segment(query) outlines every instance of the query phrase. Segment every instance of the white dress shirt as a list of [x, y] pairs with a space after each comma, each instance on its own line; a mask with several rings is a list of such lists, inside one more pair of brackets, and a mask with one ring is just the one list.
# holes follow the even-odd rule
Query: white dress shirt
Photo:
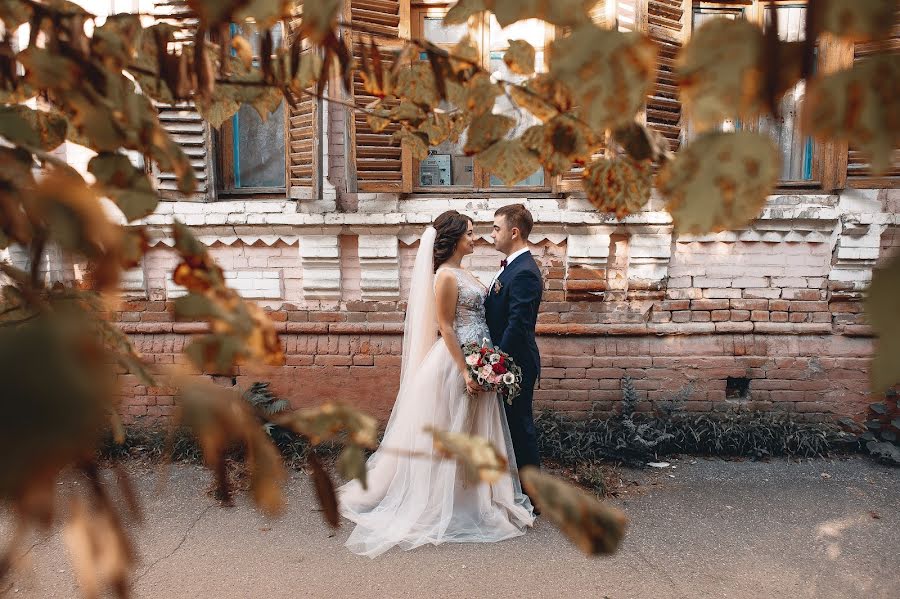
[[504, 272], [505, 268], [509, 266], [514, 260], [525, 253], [529, 251], [529, 247], [525, 247], [509, 255], [506, 259], [506, 267], [501, 266], [491, 281], [491, 283], [488, 289], [492, 289], [499, 276]]

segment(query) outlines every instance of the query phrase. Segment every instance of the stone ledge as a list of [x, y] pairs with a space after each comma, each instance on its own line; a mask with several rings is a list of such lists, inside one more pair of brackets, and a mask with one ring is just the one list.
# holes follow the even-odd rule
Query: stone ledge
[[[611, 324], [538, 324], [537, 336], [554, 337], [600, 337], [681, 336], [726, 334], [817, 335], [840, 335], [854, 337], [872, 337], [871, 329], [863, 325], [848, 325], [836, 332], [830, 323], [713, 322], [690, 322], [686, 323], [633, 323]], [[277, 333], [323, 335], [403, 335], [403, 323], [346, 323], [274, 322], [274, 327]], [[128, 334], [200, 334], [209, 332], [209, 326], [205, 323], [140, 322], [136, 323], [118, 323], [121, 330]]]

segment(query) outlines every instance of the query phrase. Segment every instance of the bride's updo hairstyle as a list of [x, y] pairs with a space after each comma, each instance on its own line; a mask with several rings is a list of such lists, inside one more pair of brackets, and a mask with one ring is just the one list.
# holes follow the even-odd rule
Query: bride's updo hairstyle
[[435, 271], [452, 256], [460, 239], [466, 234], [469, 224], [473, 222], [471, 218], [454, 210], [450, 210], [443, 213], [436, 218], [433, 225], [436, 231], [433, 253], [433, 263]]

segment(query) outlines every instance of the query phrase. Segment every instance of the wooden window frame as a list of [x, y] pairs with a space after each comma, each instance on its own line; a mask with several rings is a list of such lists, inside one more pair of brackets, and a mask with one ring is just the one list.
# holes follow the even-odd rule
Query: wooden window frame
[[[473, 185], [422, 186], [418, 184], [419, 161], [412, 159], [408, 175], [411, 179], [411, 188], [413, 193], [422, 194], [453, 194], [464, 193], [487, 194], [513, 194], [517, 193], [544, 194], [553, 193], [553, 178], [544, 170], [544, 186], [508, 186], [502, 185], [494, 186], [490, 184], [490, 174], [473, 160]], [[414, 39], [424, 39], [424, 19], [430, 17], [443, 17], [453, 3], [441, 0], [414, 0], [410, 6], [410, 22], [411, 32]], [[479, 47], [482, 67], [487, 69], [490, 62], [490, 15], [486, 12], [470, 18], [470, 35]], [[547, 24], [545, 31], [544, 46], [540, 49], [546, 53], [553, 38], [553, 28]]]
[[[285, 99], [281, 101], [285, 103], [283, 112], [282, 125], [284, 129], [284, 146], [285, 162], [284, 185], [273, 187], [234, 187], [234, 141], [233, 116], [223, 122], [218, 130], [211, 127], [214, 173], [215, 179], [210, 187], [213, 198], [235, 199], [244, 198], [273, 199], [285, 199], [289, 198], [290, 176], [290, 111]], [[282, 42], [286, 42], [289, 29], [289, 22], [282, 19]]]
[[[825, 142], [812, 137], [812, 165], [811, 180], [779, 180], [777, 187], [778, 191], [806, 191], [815, 193], [828, 192], [842, 188], [846, 185], [847, 143]], [[763, 28], [765, 19], [765, 9], [770, 6], [808, 5], [807, 0], [777, 0], [773, 2], [762, 2], [758, 0], [733, 0], [729, 1], [691, 0], [690, 5], [690, 28], [688, 38], [693, 32], [693, 15], [696, 8], [724, 9], [731, 8], [742, 8], [745, 12], [745, 18]], [[821, 73], [827, 73], [852, 65], [853, 45], [823, 34], [819, 41], [816, 70]], [[744, 129], [750, 131], [759, 131], [759, 119], [755, 119], [744, 125]], [[689, 127], [685, 125], [685, 132], [689, 131]]]

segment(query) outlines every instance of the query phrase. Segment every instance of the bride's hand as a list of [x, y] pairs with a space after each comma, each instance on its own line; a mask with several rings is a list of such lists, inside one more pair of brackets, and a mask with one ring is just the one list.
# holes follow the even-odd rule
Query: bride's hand
[[468, 371], [464, 373], [466, 388], [468, 394], [474, 396], [482, 390], [481, 388]]

